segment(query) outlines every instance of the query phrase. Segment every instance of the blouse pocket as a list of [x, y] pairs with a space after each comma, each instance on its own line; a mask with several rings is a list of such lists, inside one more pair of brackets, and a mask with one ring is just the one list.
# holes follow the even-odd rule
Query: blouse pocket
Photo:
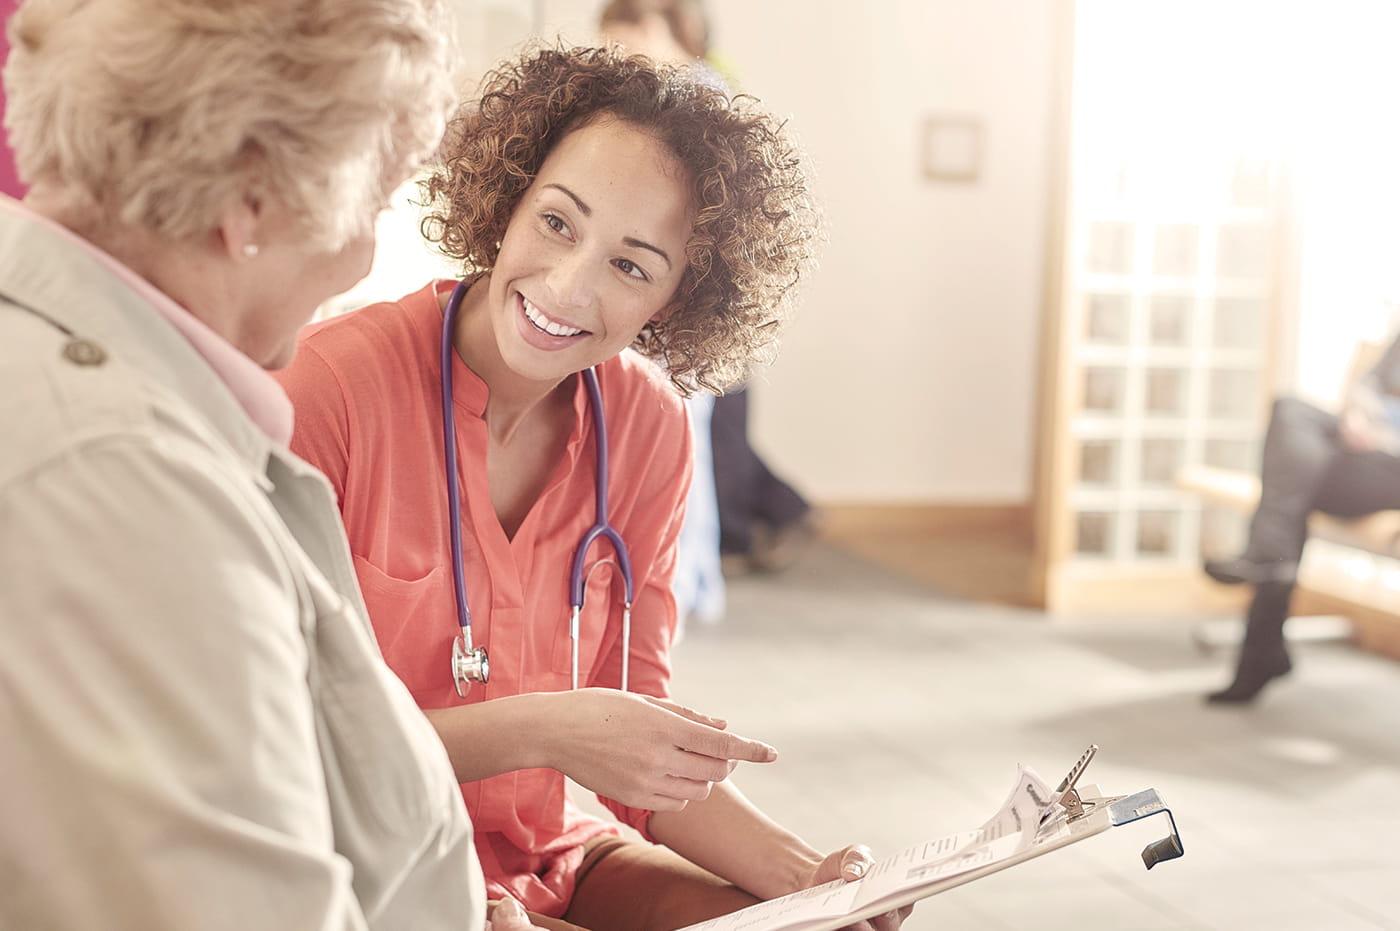
[[391, 576], [364, 558], [353, 556], [354, 567], [375, 635], [386, 661], [420, 703], [441, 698], [444, 689], [452, 690], [450, 663], [453, 641], [459, 631], [455, 616], [449, 576], [446, 567], [438, 565], [419, 578], [404, 579]]

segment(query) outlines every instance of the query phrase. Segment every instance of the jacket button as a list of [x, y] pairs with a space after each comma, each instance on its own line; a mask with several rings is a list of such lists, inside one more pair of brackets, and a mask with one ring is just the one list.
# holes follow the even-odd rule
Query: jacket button
[[96, 343], [86, 339], [74, 338], [67, 342], [63, 348], [63, 355], [68, 361], [81, 366], [97, 366], [105, 362], [107, 355], [104, 349]]

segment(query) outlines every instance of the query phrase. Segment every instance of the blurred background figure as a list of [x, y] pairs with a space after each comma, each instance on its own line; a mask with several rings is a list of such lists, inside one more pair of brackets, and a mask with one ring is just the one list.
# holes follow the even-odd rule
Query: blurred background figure
[[[728, 388], [718, 397], [699, 391], [688, 403], [696, 433], [696, 478], [689, 498], [675, 589], [683, 614], [716, 621], [724, 612], [724, 574], [779, 570], [790, 565], [812, 534], [811, 507], [799, 492], [770, 469], [749, 442], [748, 390], [739, 384]], [[603, 38], [658, 61], [692, 66], [698, 80], [732, 92], [738, 82], [712, 49], [710, 18], [702, 0], [610, 0], [600, 12], [599, 29]]]
[[610, 0], [599, 13], [599, 31], [604, 38], [622, 46], [629, 52], [645, 55], [659, 62], [682, 65], [691, 64], [708, 68], [704, 61], [709, 51], [709, 24], [703, 4], [697, 0]]
[[[724, 617], [726, 593], [720, 560], [720, 525], [710, 427], [716, 396], [700, 389], [685, 401], [694, 436], [694, 473], [687, 501], [673, 589], [681, 623], [691, 619], [704, 623], [716, 623]], [[722, 81], [703, 62], [707, 28], [699, 3], [676, 0], [610, 0], [599, 14], [599, 33], [604, 40], [621, 46], [629, 53], [642, 54], [658, 62], [693, 67], [697, 80], [723, 89]]]
[[773, 472], [749, 442], [748, 390], [740, 387], [716, 399], [711, 427], [717, 501], [719, 506], [720, 549], [724, 573], [732, 575], [749, 571], [770, 572], [788, 568], [815, 534], [811, 504], [794, 487]]

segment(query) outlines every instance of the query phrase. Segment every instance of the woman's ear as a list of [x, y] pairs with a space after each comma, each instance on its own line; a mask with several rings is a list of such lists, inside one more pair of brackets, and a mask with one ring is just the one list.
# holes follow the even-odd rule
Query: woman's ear
[[659, 327], [665, 323], [670, 317], [680, 309], [681, 303], [678, 299], [669, 304], [651, 318], [647, 323], [654, 327]]
[[656, 339], [663, 328], [666, 321], [679, 307], [672, 305], [655, 315], [644, 324], [638, 338], [644, 343], [648, 343]]
[[235, 262], [243, 262], [256, 258], [260, 250], [260, 234], [264, 229], [265, 213], [262, 202], [252, 191], [244, 190], [231, 197], [222, 214], [218, 229], [221, 247], [226, 257]]

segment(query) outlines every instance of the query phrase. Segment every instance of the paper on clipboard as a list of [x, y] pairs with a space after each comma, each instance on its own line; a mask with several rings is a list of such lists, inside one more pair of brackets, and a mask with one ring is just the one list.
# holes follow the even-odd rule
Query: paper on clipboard
[[[850, 882], [838, 880], [687, 927], [680, 931], [834, 931], [858, 920], [885, 912], [1030, 859], [1120, 824], [1167, 811], [1154, 789], [1121, 799], [1075, 798], [1073, 808], [1058, 804], [1062, 796], [1073, 784], [1096, 748], [1090, 750], [1063, 784], [1053, 790], [1032, 770], [1022, 765], [1003, 805], [979, 828], [925, 842], [878, 861], [864, 878]], [[1171, 835], [1144, 850], [1143, 858], [1149, 869], [1158, 861], [1182, 855], [1173, 820]]]

